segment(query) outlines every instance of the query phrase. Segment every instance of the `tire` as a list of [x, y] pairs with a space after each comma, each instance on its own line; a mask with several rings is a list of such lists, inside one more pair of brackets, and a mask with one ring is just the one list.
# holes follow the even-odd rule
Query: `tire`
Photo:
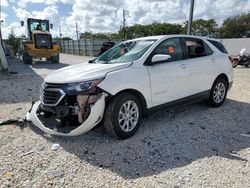
[[55, 56], [52, 56], [51, 58], [51, 62], [54, 63], [59, 63], [59, 54]]
[[249, 64], [245, 64], [245, 67], [249, 67]]
[[216, 79], [211, 89], [209, 99], [209, 105], [213, 107], [220, 107], [225, 101], [227, 94], [228, 89], [228, 85], [227, 81], [223, 78], [219, 77], [220, 78]]
[[51, 58], [46, 58], [46, 61], [51, 61]]
[[30, 55], [26, 52], [24, 52], [23, 55], [22, 60], [23, 60], [25, 64], [32, 64], [32, 56], [28, 56]]
[[[104, 127], [107, 133], [108, 133], [117, 138], [122, 139], [126, 139], [134, 135], [137, 131], [140, 125], [142, 117], [142, 108], [139, 100], [135, 95], [128, 93], [123, 93], [113, 98], [108, 105], [105, 112], [104, 121]], [[127, 111], [127, 107], [129, 108], [127, 105], [131, 106], [130, 107], [130, 111]], [[119, 120], [120, 117], [120, 122]]]
[[235, 58], [232, 62], [233, 69], [234, 68], [236, 68], [238, 64], [238, 60], [236, 59]]

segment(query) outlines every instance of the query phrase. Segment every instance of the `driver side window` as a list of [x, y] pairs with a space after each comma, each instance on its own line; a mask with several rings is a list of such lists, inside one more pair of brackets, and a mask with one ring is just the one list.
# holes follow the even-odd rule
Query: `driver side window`
[[154, 49], [153, 54], [153, 55], [160, 54], [169, 55], [172, 57], [165, 62], [168, 62], [182, 60], [184, 59], [183, 52], [180, 40], [179, 38], [169, 38], [171, 39], [167, 39], [161, 43]]

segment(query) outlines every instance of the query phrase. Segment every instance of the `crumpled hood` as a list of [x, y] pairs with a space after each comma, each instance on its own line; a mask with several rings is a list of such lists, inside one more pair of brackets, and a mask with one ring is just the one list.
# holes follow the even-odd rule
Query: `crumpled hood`
[[84, 63], [82, 63], [65, 67], [57, 70], [45, 77], [44, 81], [47, 83], [72, 83], [85, 81], [90, 80], [92, 80], [103, 77], [109, 72], [129, 67], [132, 63], [130, 61], [129, 63], [125, 63], [107, 64]]

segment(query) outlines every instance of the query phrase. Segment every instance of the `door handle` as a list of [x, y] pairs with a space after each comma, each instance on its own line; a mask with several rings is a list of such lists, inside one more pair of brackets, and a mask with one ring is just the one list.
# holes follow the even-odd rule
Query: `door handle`
[[213, 58], [210, 60], [214, 63], [215, 63], [215, 59]]

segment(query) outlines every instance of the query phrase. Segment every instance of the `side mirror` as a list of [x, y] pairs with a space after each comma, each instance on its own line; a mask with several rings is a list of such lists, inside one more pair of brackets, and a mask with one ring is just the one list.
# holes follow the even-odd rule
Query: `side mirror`
[[53, 24], [50, 24], [50, 29], [53, 29]]
[[153, 63], [162, 62], [166, 61], [172, 57], [169, 55], [161, 54], [157, 54], [153, 56], [151, 62]]
[[24, 21], [21, 21], [21, 25], [23, 28], [24, 24]]

